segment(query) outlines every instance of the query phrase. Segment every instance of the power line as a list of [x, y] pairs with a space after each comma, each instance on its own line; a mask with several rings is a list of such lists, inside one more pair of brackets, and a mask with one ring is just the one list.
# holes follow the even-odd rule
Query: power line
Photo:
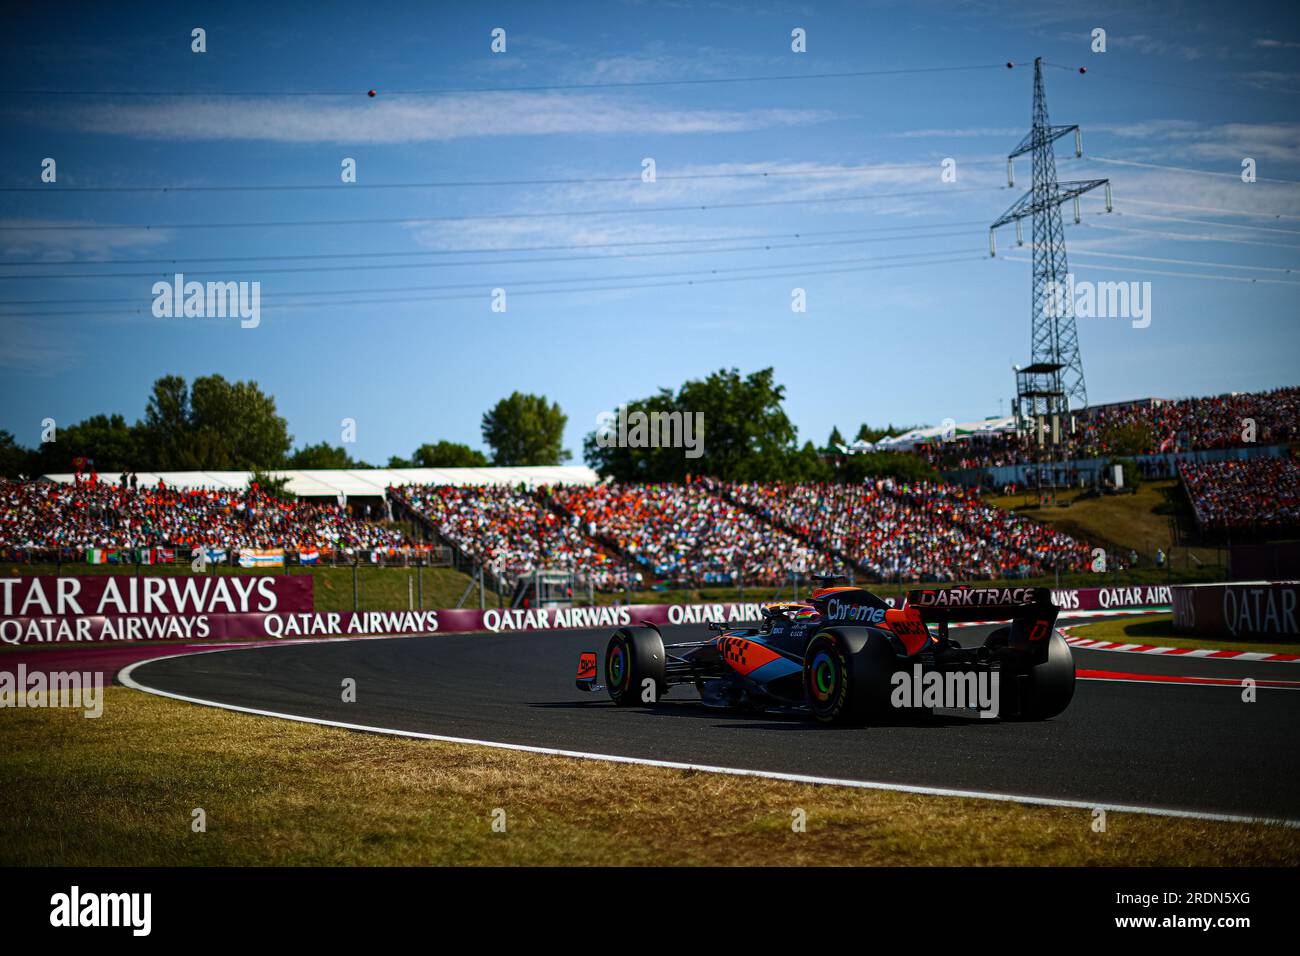
[[1295, 220], [1300, 220], [1300, 215], [1296, 215], [1259, 211], [1252, 211], [1188, 204], [1184, 204], [1153, 200], [1147, 200], [1130, 197], [1123, 197], [1123, 202], [1161, 207], [1218, 213], [1253, 218], [1265, 218]]
[[[1240, 172], [1215, 171], [1118, 159], [1106, 158], [1090, 155], [1089, 160], [1103, 163], [1202, 175], [1225, 177], [1240, 179]], [[1300, 185], [1300, 181], [1261, 177], [1257, 177], [1257, 181], [1289, 185]]]
[[1138, 218], [1174, 222], [1223, 228], [1242, 229], [1293, 235], [1300, 235], [1300, 230], [1295, 230], [1245, 224], [1229, 223], [1145, 213], [1125, 212], [1120, 211], [1119, 215]]
[[[379, 252], [318, 253], [245, 256], [225, 256], [180, 258], [74, 259], [51, 261], [32, 260], [8, 262], [0, 262], [0, 266], [17, 267], [50, 267], [72, 265], [142, 265], [146, 264], [173, 265], [201, 262], [241, 262], [290, 261], [367, 258], [543, 252], [596, 248], [619, 248], [738, 241], [758, 241], [772, 239], [800, 239], [808, 237], [867, 234], [939, 229], [951, 226], [983, 225], [983, 219], [956, 222], [848, 229], [787, 232], [761, 235], [743, 233], [721, 236], [647, 240], [634, 240], [536, 246], [454, 248], [450, 249]], [[0, 278], [24, 278], [20, 276], [0, 276]]]
[[[280, 192], [338, 190], [383, 190], [614, 184], [647, 185], [638, 173], [622, 176], [537, 179], [469, 180], [381, 183], [272, 184], [97, 186], [72, 186], [56, 185], [0, 187], [0, 193], [40, 193], [50, 195], [62, 193], [161, 193]], [[714, 173], [656, 174], [656, 181], [697, 181], [727, 179], [758, 179], [774, 177], [824, 177], [849, 176], [872, 172], [937, 168], [935, 162], [903, 164], [887, 164], [812, 170], [785, 169], [761, 171]], [[958, 166], [1002, 166], [1001, 160], [958, 161]]]
[[1180, 241], [1200, 241], [1216, 243], [1244, 244], [1255, 246], [1265, 246], [1271, 248], [1300, 248], [1300, 245], [1269, 240], [1270, 241], [1181, 233], [1176, 233], [1099, 223], [1088, 223], [1087, 227], [1118, 231]]
[[[1130, 268], [1097, 264], [1081, 263], [1082, 268], [1089, 269], [1105, 269], [1109, 271], [1131, 273], [1143, 275], [1156, 275], [1183, 278], [1226, 281], [1254, 284], [1259, 283], [1275, 284], [1297, 286], [1300, 282], [1277, 279], [1260, 278], [1166, 271]], [[1003, 261], [1009, 261], [1022, 263], [1032, 261], [1028, 259], [1013, 257], [1003, 257]]]
[[764, 207], [874, 201], [879, 199], [937, 195], [941, 192], [960, 193], [999, 191], [1004, 187], [968, 187], [835, 197], [700, 204], [677, 206], [641, 207], [601, 210], [586, 210], [434, 217], [371, 218], [327, 220], [299, 220], [223, 223], [129, 224], [101, 224], [0, 226], [0, 232], [143, 230], [298, 227], [392, 224], [418, 225], [428, 223], [512, 219], [527, 219], [636, 214]]
[[[468, 261], [399, 263], [268, 268], [255, 267], [258, 275], [275, 274], [294, 274], [460, 267], [473, 267], [616, 259], [719, 254], [860, 244], [913, 239], [947, 238], [968, 235], [964, 230], [910, 236], [882, 236], [814, 242], [774, 243], [713, 249], [660, 250], [654, 251]], [[147, 272], [60, 273], [0, 275], [0, 280], [105, 279], [130, 278], [148, 278], [167, 276], [167, 272], [152, 271]]]
[[1300, 270], [1283, 267], [1272, 267], [1232, 264], [1209, 261], [1177, 259], [1091, 251], [1084, 250], [1074, 252], [1075, 256], [1096, 257], [1195, 266], [1270, 272], [1288, 274], [1294, 274]]
[[[857, 273], [931, 265], [939, 265], [980, 261], [988, 258], [985, 253], [966, 257], [859, 267], [804, 270], [755, 276], [720, 277], [629, 285], [603, 286], [566, 289], [527, 289], [509, 293], [513, 296], [522, 296], [631, 291], [642, 289], [689, 286], [751, 281], [778, 278]], [[482, 300], [482, 292], [470, 294], [458, 294], [442, 296], [422, 296], [376, 300], [366, 299], [313, 303], [279, 303], [276, 308], [318, 308], [348, 305], [382, 305], [461, 300]], [[27, 313], [23, 312], [0, 313], [0, 318], [9, 317], [21, 318], [29, 314], [41, 317], [80, 315], [97, 316], [151, 314], [151, 310], [141, 308], [132, 310], [97, 311], [73, 310], [58, 312]]]
[[[941, 66], [799, 74], [783, 74], [760, 76], [624, 81], [484, 87], [461, 87], [420, 89], [376, 90], [376, 96], [444, 95], [617, 89], [772, 82], [807, 81], [1006, 69], [1010, 63]], [[31, 96], [254, 97], [369, 97], [370, 89], [314, 91], [272, 90], [237, 91], [161, 90], [104, 90], [0, 89], [0, 95]]]
[[[756, 266], [743, 266], [713, 269], [699, 269], [662, 273], [636, 273], [619, 275], [519, 280], [515, 281], [495, 280], [497, 285], [529, 286], [536, 285], [554, 285], [573, 282], [628, 281], [643, 279], [675, 278], [692, 275], [710, 275], [755, 272], [772, 269], [788, 269], [796, 267], [799, 263], [776, 263]], [[395, 293], [400, 292], [431, 292], [483, 288], [486, 283], [481, 282], [383, 288], [320, 290], [297, 290], [262, 293], [261, 298]], [[809, 265], [841, 265], [904, 260], [937, 255], [965, 254], [968, 250], [928, 250], [919, 252], [830, 260]], [[0, 301], [0, 305], [48, 304], [52, 305], [138, 301], [142, 296], [100, 297], [76, 299], [57, 299]]]

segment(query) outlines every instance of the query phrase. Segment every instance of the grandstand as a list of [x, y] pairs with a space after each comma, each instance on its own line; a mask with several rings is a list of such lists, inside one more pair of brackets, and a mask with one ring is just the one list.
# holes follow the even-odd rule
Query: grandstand
[[1198, 526], [1202, 531], [1265, 534], [1300, 530], [1300, 466], [1293, 457], [1285, 457], [1181, 465], [1179, 474], [1193, 508]]
[[[394, 553], [434, 544], [452, 549], [468, 565], [485, 567], [506, 583], [541, 571], [570, 573], [589, 588], [610, 591], [658, 586], [783, 585], [793, 573], [850, 572], [881, 581], [945, 581], [1033, 577], [1087, 569], [1091, 547], [1076, 537], [986, 504], [969, 485], [988, 485], [990, 477], [1023, 481], [1038, 452], [1033, 437], [1016, 434], [1011, 419], [999, 418], [951, 427], [919, 429], [875, 443], [872, 450], [921, 455], [943, 469], [948, 481], [910, 483], [883, 478], [848, 484], [737, 483], [706, 479], [680, 484], [605, 483], [587, 467], [289, 470], [268, 472], [295, 501], [282, 501], [250, 488], [256, 474], [242, 471], [142, 473], [113, 481], [111, 476], [54, 473], [35, 483], [0, 482], [0, 546], [12, 554], [54, 550], [66, 561], [91, 548], [282, 548], [291, 552]], [[1116, 434], [1147, 437], [1146, 455], [1133, 455], [1146, 475], [1180, 477], [1201, 531], [1273, 534], [1300, 526], [1300, 472], [1285, 443], [1294, 440], [1300, 387], [1166, 402], [1152, 398], [1081, 411], [1065, 449], [1077, 457], [1053, 462], [1066, 483], [1085, 484], [1118, 451], [1109, 444]], [[404, 531], [392, 519], [409, 520]]]

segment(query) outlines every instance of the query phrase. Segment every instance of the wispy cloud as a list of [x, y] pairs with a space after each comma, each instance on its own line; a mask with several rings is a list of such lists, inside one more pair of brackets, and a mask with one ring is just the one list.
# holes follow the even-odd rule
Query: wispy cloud
[[1098, 125], [1089, 128], [1133, 141], [1130, 154], [1124, 158], [1154, 160], [1161, 159], [1185, 166], [1189, 157], [1237, 162], [1247, 156], [1260, 160], [1264, 159], [1294, 167], [1300, 164], [1300, 123], [1244, 123], [1206, 124], [1180, 120], [1154, 120], [1124, 124]]
[[[173, 234], [167, 230], [146, 228], [105, 230], [65, 231], [47, 228], [55, 226], [87, 226], [100, 224], [93, 220], [0, 218], [0, 256], [7, 260], [34, 260], [55, 263], [72, 259], [102, 260], [125, 254], [145, 252], [165, 245], [172, 240]], [[36, 226], [44, 227], [39, 231], [29, 231]]]
[[165, 98], [143, 103], [110, 103], [25, 115], [27, 121], [65, 127], [78, 132], [152, 140], [213, 141], [254, 140], [285, 143], [410, 143], [507, 136], [652, 134], [663, 135], [739, 133], [768, 128], [802, 126], [831, 118], [828, 111], [789, 109], [719, 110], [671, 109], [622, 95], [520, 92], [398, 97], [356, 103], [313, 101], [287, 97]]

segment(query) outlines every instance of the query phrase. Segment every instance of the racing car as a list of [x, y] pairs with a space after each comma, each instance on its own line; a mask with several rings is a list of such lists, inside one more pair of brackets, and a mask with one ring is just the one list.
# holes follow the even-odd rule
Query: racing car
[[[720, 632], [706, 640], [665, 645], [660, 629], [652, 623], [622, 627], [612, 635], [604, 653], [603, 669], [596, 650], [580, 653], [576, 686], [587, 693], [606, 689], [616, 706], [655, 706], [677, 685], [694, 685], [706, 706], [753, 710], [798, 710], [830, 724], [884, 723], [898, 717], [899, 697], [893, 692], [906, 680], [938, 673], [940, 680], [985, 675], [985, 684], [997, 689], [993, 715], [1010, 720], [1045, 720], [1060, 714], [1071, 702], [1076, 674], [1070, 647], [1054, 627], [1059, 610], [1046, 587], [964, 587], [910, 590], [898, 609], [866, 588], [844, 585], [839, 577], [821, 576], [809, 600], [764, 604], [758, 627], [729, 628], [717, 622], [708, 626]], [[951, 623], [1009, 620], [977, 646], [963, 646], [948, 633]]]

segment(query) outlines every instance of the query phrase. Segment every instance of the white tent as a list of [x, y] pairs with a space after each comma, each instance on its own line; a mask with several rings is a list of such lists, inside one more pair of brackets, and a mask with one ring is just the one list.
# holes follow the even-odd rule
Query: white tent
[[[382, 497], [389, 486], [409, 484], [480, 485], [516, 485], [595, 484], [601, 479], [593, 470], [584, 466], [537, 466], [526, 467], [359, 469], [274, 470], [266, 472], [269, 477], [287, 477], [286, 491], [298, 497]], [[138, 473], [139, 486], [145, 488], [157, 487], [160, 478], [168, 488], [185, 490], [197, 488], [241, 490], [249, 485], [253, 472], [214, 471], [208, 472], [190, 472]], [[73, 474], [48, 474], [45, 479], [61, 483], [73, 483]], [[117, 483], [118, 474], [100, 474], [100, 480], [110, 484]]]

